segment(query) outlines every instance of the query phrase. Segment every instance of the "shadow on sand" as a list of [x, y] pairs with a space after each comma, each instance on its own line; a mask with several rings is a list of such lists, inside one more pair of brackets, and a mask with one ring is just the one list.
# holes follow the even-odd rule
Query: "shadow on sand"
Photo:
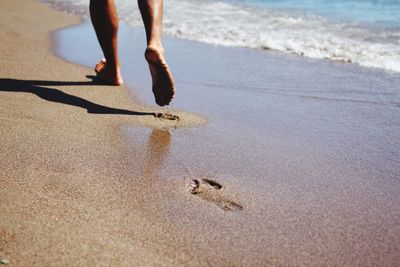
[[118, 114], [125, 115], [148, 116], [157, 117], [157, 113], [151, 112], [143, 112], [114, 108], [101, 105], [73, 95], [69, 94], [57, 89], [45, 87], [43, 86], [72, 86], [70, 85], [82, 86], [99, 85], [100, 83], [95, 80], [91, 81], [57, 81], [35, 80], [26, 80], [8, 79], [0, 78], [0, 92], [15, 92], [32, 93], [45, 100], [58, 103], [79, 107], [87, 110], [88, 113], [97, 114]]

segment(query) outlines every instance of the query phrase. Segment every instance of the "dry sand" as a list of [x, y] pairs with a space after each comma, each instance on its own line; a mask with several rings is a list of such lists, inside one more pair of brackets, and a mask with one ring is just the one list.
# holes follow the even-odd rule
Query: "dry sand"
[[[324, 63], [242, 49], [226, 49], [166, 38], [167, 56], [178, 86], [176, 105], [206, 115], [212, 121], [204, 126], [206, 119], [193, 113], [171, 109], [171, 113], [179, 115], [179, 122], [155, 119], [152, 113], [165, 110], [141, 104], [126, 87], [94, 86], [86, 76], [93, 70], [57, 59], [51, 52], [50, 31], [81, 22], [79, 18], [58, 12], [31, 0], [15, 1], [3, 0], [0, 15], [1, 64], [0, 71], [1, 144], [0, 187], [0, 258], [8, 258], [13, 266], [138, 266], [397, 266], [400, 259], [399, 141], [398, 88], [399, 76], [366, 70], [347, 65]], [[124, 81], [133, 81], [133, 93], [151, 104], [151, 92], [141, 90], [148, 87], [149, 77], [145, 64], [131, 59], [142, 58], [143, 48], [134, 40], [144, 40], [143, 33], [122, 28], [121, 45], [130, 47], [122, 59], [134, 65], [125, 67]], [[85, 38], [93, 33], [88, 23], [55, 34], [60, 54], [69, 59], [77, 57], [89, 65], [96, 60], [89, 51], [98, 49]]]
[[155, 128], [192, 126], [206, 122], [203, 117], [183, 112], [174, 112], [181, 117], [177, 126], [175, 121], [165, 121], [154, 118], [152, 113], [166, 110], [142, 106], [134, 102], [125, 87], [95, 86], [84, 76], [93, 74], [92, 70], [64, 62], [52, 55], [51, 48], [50, 31], [80, 22], [79, 18], [60, 13], [34, 1], [10, 1], [1, 1], [0, 21], [1, 61], [0, 73], [1, 119], [0, 211], [0, 258], [8, 258], [13, 266], [84, 266], [146, 264], [170, 264], [176, 260], [172, 246], [164, 246], [172, 238], [161, 224], [143, 211], [140, 203], [150, 198], [154, 190], [146, 179], [140, 181], [140, 188], [130, 190], [137, 182], [131, 176], [140, 177], [140, 171], [131, 175], [129, 167], [135, 159], [127, 149], [127, 144], [121, 136], [117, 127], [123, 123], [150, 126]]

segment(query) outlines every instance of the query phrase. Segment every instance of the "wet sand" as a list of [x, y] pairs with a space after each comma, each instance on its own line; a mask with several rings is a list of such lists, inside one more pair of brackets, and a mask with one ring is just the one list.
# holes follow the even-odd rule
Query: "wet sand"
[[[399, 93], [400, 75], [362, 68], [353, 65], [311, 60], [270, 52], [211, 46], [165, 37], [168, 62], [175, 76], [177, 96], [169, 112], [180, 115], [180, 125], [158, 120], [147, 113], [166, 112], [153, 106], [149, 75], [143, 58], [144, 42], [143, 31], [122, 26], [120, 35], [124, 78], [130, 89], [94, 85], [84, 76], [92, 74], [90, 69], [62, 61], [52, 55], [49, 31], [79, 22], [77, 18], [54, 11], [32, 1], [24, 0], [22, 4], [6, 1], [1, 12], [2, 42], [8, 52], [2, 53], [1, 84], [1, 178], [0, 256], [9, 259], [14, 266], [37, 265], [112, 265], [221, 266], [395, 266], [399, 263], [400, 239], [400, 174], [400, 100]], [[71, 61], [90, 66], [99, 56], [97, 44], [88, 22], [52, 34], [57, 54]], [[44, 15], [32, 17], [32, 10]]]

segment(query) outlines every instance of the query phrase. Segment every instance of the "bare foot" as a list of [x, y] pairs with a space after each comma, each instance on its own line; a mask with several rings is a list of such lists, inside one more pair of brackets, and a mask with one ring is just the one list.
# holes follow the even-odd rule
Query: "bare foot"
[[97, 75], [98, 78], [107, 84], [112, 85], [116, 85], [116, 86], [124, 84], [119, 70], [113, 70], [109, 68], [107, 64], [105, 59], [103, 59], [98, 63], [97, 63], [95, 67], [95, 71]]
[[161, 106], [169, 105], [174, 95], [174, 81], [172, 75], [166, 62], [163, 54], [162, 49], [158, 49], [154, 47], [149, 46], [145, 52], [145, 57], [148, 62], [150, 71], [152, 78], [152, 90], [155, 97], [156, 103]]

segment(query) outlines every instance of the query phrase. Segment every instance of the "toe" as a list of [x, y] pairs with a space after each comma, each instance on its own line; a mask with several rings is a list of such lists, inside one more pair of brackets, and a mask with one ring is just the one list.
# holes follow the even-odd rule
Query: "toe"
[[95, 72], [99, 73], [100, 72], [105, 68], [106, 64], [106, 63], [105, 59], [103, 59], [98, 63], [96, 64], [95, 68]]
[[165, 99], [167, 98], [161, 97], [157, 97], [155, 101], [156, 101], [157, 105], [162, 106], [168, 105], [170, 102], [170, 100]]

